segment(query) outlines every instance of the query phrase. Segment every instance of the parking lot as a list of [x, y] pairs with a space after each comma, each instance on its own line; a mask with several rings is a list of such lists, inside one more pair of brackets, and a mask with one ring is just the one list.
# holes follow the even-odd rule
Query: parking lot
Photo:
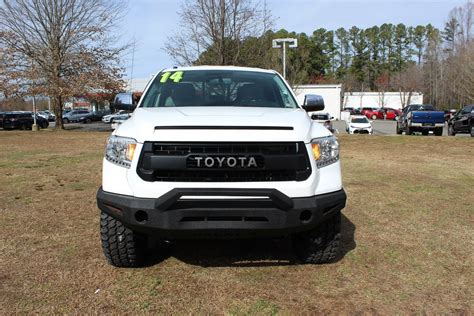
[[[106, 124], [102, 122], [98, 121], [100, 122], [92, 122], [87, 124], [83, 123], [71, 123], [65, 124], [66, 131], [67, 130], [87, 131], [104, 132], [112, 132], [111, 124]], [[55, 123], [51, 121], [50, 126], [51, 129], [55, 127]]]
[[[89, 131], [104, 132], [111, 132], [112, 130], [110, 124], [106, 124], [101, 122], [93, 122], [88, 124], [80, 123], [70, 123], [65, 125], [67, 130]], [[395, 131], [396, 127], [396, 121], [373, 120], [374, 134], [377, 135], [383, 135], [398, 136]], [[339, 134], [345, 134], [345, 121], [338, 120], [333, 122], [333, 126], [338, 130]], [[443, 132], [443, 136], [447, 136], [447, 128], [445, 127]], [[54, 128], [54, 122], [50, 122], [50, 128]], [[464, 137], [470, 135], [462, 134], [457, 137]]]
[[[474, 197], [472, 193], [474, 175], [472, 139], [464, 137], [389, 137], [358, 135], [354, 137], [341, 133], [341, 156], [344, 186], [349, 197], [342, 221], [343, 250], [336, 263], [321, 265], [303, 265], [297, 261], [289, 248], [288, 240], [209, 241], [180, 243], [167, 250], [157, 250], [143, 269], [116, 269], [107, 264], [101, 250], [99, 232], [99, 214], [94, 197], [101, 182], [101, 163], [106, 133], [90, 132], [86, 133], [75, 130], [59, 132], [42, 132], [20, 131], [0, 132], [0, 228], [0, 314], [23, 313], [80, 313], [236, 314], [353, 313], [406, 314], [415, 312], [468, 314], [473, 311], [473, 251]], [[100, 127], [109, 125], [98, 123], [84, 127]], [[380, 122], [380, 126], [392, 126], [393, 122]]]
[[[374, 120], [372, 124], [372, 125], [374, 129], [374, 135], [380, 135], [401, 136], [396, 134], [396, 125], [397, 125], [396, 121], [382, 120]], [[345, 131], [346, 125], [345, 121], [344, 121], [338, 120], [340, 121], [335, 121], [333, 122], [333, 126], [338, 130], [340, 134], [342, 134], [346, 133]], [[447, 136], [447, 128], [445, 125], [443, 132], [443, 136]], [[466, 134], [464, 135], [458, 135], [461, 137], [466, 136], [470, 136]]]

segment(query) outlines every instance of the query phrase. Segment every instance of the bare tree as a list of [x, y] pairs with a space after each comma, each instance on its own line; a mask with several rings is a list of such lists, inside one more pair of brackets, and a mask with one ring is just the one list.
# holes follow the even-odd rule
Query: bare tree
[[242, 48], [245, 39], [252, 37], [263, 39], [263, 35], [271, 28], [271, 18], [265, 2], [261, 4], [256, 4], [251, 0], [185, 0], [179, 11], [181, 27], [174, 35], [168, 38], [165, 49], [172, 58], [181, 65], [202, 64], [218, 64], [222, 65], [237, 64], [240, 59], [244, 58]]
[[400, 98], [401, 103], [403, 108], [411, 104], [411, 98], [414, 92], [418, 92], [422, 90], [423, 86], [422, 74], [422, 70], [418, 65], [413, 64], [398, 74], [393, 82], [394, 89], [398, 90]]
[[455, 79], [456, 85], [454, 86], [455, 92], [460, 100], [458, 100], [460, 107], [464, 104], [469, 104], [474, 103], [474, 41], [472, 41], [464, 46], [463, 46], [454, 62]]
[[0, 46], [8, 49], [9, 61], [5, 66], [8, 70], [10, 81], [19, 84], [19, 90], [26, 91], [30, 94], [43, 94], [52, 97], [52, 103], [56, 118], [56, 129], [62, 129], [62, 104], [66, 97], [93, 91], [102, 91], [108, 89], [120, 89], [123, 84], [120, 78], [122, 70], [119, 66], [119, 57], [124, 48], [115, 46], [111, 34], [116, 22], [121, 16], [123, 5], [123, 0], [4, 0], [0, 12]]
[[386, 104], [386, 93], [389, 89], [389, 81], [388, 76], [385, 72], [384, 74], [380, 75], [375, 82], [376, 87], [378, 94], [378, 98], [379, 104], [381, 108], [384, 108]]

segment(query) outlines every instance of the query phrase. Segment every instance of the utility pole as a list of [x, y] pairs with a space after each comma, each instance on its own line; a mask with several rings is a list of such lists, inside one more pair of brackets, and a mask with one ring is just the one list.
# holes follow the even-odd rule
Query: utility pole
[[282, 56], [283, 72], [283, 76], [286, 80], [286, 43], [289, 43], [288, 47], [291, 48], [295, 48], [298, 46], [297, 39], [295, 38], [281, 38], [277, 39], [272, 40], [272, 47], [275, 48], [282, 48]]

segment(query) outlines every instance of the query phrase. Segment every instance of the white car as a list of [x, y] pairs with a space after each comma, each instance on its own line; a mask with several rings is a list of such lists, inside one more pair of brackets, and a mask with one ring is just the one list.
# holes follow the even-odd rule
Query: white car
[[55, 121], [55, 115], [51, 112], [47, 110], [43, 110], [45, 111], [40, 111], [36, 113], [50, 122]]
[[119, 125], [120, 125], [125, 121], [130, 118], [131, 114], [129, 113], [125, 113], [127, 114], [123, 114], [115, 116], [113, 122], [111, 123], [111, 127], [113, 130], [117, 129]]
[[351, 115], [346, 122], [346, 130], [348, 134], [373, 134], [373, 130], [372, 123], [366, 116], [362, 115]]
[[102, 122], [107, 123], [112, 123], [115, 119], [117, 117], [123, 114], [126, 114], [130, 112], [124, 110], [120, 110], [112, 114], [106, 115], [102, 117]]
[[97, 192], [97, 204], [101, 212], [100, 233], [104, 255], [110, 264], [121, 267], [133, 267], [142, 265], [149, 240], [167, 240], [205, 238], [292, 237], [294, 249], [304, 263], [326, 263], [335, 260], [340, 245], [341, 211], [345, 206], [346, 195], [342, 186], [338, 139], [320, 124], [312, 121], [306, 112], [324, 110], [323, 97], [307, 94], [303, 104], [298, 104], [290, 86], [276, 71], [238, 67], [203, 66], [165, 69], [156, 75], [148, 85], [131, 118], [122, 123], [108, 139], [103, 162], [102, 185]]
[[337, 132], [336, 131], [333, 126], [331, 122], [335, 119], [329, 113], [323, 112], [314, 112], [312, 113], [308, 113], [312, 120], [321, 124], [326, 128], [333, 133]]

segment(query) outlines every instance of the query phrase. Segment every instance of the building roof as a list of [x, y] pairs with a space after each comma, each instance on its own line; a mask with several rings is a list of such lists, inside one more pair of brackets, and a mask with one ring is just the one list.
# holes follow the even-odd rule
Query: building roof
[[308, 88], [306, 89], [317, 88], [332, 88], [336, 89], [338, 88], [342, 88], [342, 84], [309, 84], [307, 85], [295, 85], [294, 88], [297, 89], [301, 89]]

